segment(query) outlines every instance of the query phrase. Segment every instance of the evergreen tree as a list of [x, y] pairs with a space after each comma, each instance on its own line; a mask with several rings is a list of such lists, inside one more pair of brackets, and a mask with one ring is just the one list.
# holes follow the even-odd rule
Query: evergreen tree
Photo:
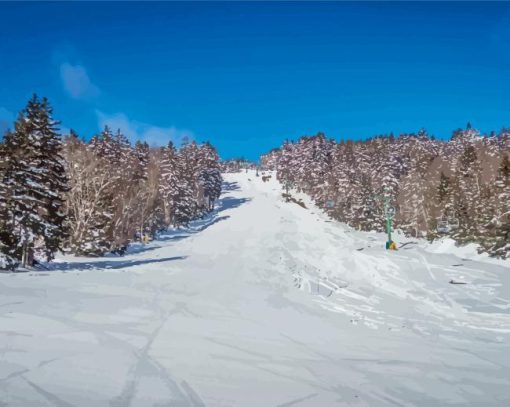
[[351, 226], [363, 230], [382, 230], [382, 214], [380, 210], [380, 206], [376, 200], [376, 195], [369, 176], [365, 173], [360, 176], [354, 183], [355, 188], [352, 197], [349, 217]]
[[447, 205], [448, 199], [450, 197], [451, 191], [450, 186], [450, 182], [449, 178], [445, 175], [443, 171], [441, 171], [439, 184], [437, 190], [437, 195], [438, 203]]
[[6, 135], [4, 142], [4, 151], [5, 161], [3, 175], [4, 190], [6, 196], [4, 205], [7, 234], [4, 238], [11, 254], [22, 260], [23, 266], [32, 266], [34, 259], [36, 246], [40, 253], [48, 260], [52, 259], [55, 252], [60, 248], [65, 235], [63, 205], [63, 196], [67, 189], [67, 180], [62, 155], [62, 143], [58, 132], [58, 122], [52, 119], [52, 109], [46, 98], [40, 100], [35, 94], [20, 114], [15, 124], [15, 131]]
[[493, 255], [505, 258], [510, 257], [510, 160], [507, 154], [505, 154], [499, 168], [497, 178], [494, 184], [495, 190], [496, 213], [494, 221], [495, 226], [494, 235], [494, 242], [489, 249], [489, 253]]
[[286, 141], [283, 145], [281, 151], [281, 155], [276, 166], [277, 170], [277, 178], [287, 190], [296, 182], [295, 175], [293, 169], [293, 146], [290, 142]]
[[395, 224], [405, 232], [414, 237], [420, 236], [427, 227], [429, 220], [428, 212], [426, 206], [426, 197], [425, 199], [426, 189], [424, 186], [425, 180], [420, 174], [419, 168], [416, 168], [403, 178], [400, 184], [398, 198], [400, 210], [397, 215]]
[[455, 210], [459, 219], [459, 228], [454, 234], [455, 238], [462, 242], [474, 241], [478, 235], [481, 226], [480, 219], [480, 215], [483, 210], [480, 204], [481, 200], [480, 177], [480, 164], [475, 150], [472, 145], [468, 145], [465, 149], [459, 160], [459, 167], [456, 177], [456, 182], [454, 186], [455, 202]]
[[161, 162], [161, 171], [159, 187], [159, 191], [161, 196], [163, 207], [165, 224], [169, 227], [172, 222], [175, 214], [176, 204], [180, 193], [179, 190], [179, 172], [178, 174], [177, 152], [172, 142], [170, 142], [166, 147], [162, 148], [161, 155], [162, 155]]
[[[1, 139], [0, 141], [0, 269], [4, 268], [4, 269], [16, 267], [17, 263], [16, 260], [12, 257], [16, 243], [11, 229], [12, 225], [10, 221], [12, 217], [9, 210], [10, 200], [9, 194], [10, 190], [7, 184], [7, 173], [9, 161], [6, 148]], [[7, 131], [4, 138], [12, 137], [11, 132]]]
[[217, 152], [210, 143], [206, 143], [200, 147], [201, 156], [200, 163], [201, 168], [199, 178], [199, 182], [203, 190], [204, 204], [206, 207], [206, 211], [211, 211], [214, 207], [215, 200], [219, 198], [221, 193], [222, 179], [219, 164], [219, 160]]
[[137, 162], [138, 171], [136, 172], [134, 180], [137, 185], [135, 200], [138, 205], [135, 206], [136, 219], [139, 226], [140, 230], [152, 235], [157, 231], [167, 226], [164, 220], [164, 211], [162, 205], [162, 198], [160, 192], [161, 182], [161, 158], [157, 151], [150, 152], [149, 147], [146, 143], [137, 143], [134, 150]]
[[177, 156], [176, 170], [178, 175], [177, 188], [177, 195], [174, 204], [175, 211], [174, 214], [174, 226], [187, 226], [191, 220], [201, 215], [200, 207], [198, 201], [199, 196], [198, 179], [200, 172], [199, 160], [200, 160], [198, 147], [194, 141], [193, 143], [182, 146]]

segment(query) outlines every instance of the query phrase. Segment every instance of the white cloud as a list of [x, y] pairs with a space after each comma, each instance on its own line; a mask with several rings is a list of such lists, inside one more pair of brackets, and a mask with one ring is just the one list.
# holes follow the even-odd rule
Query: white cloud
[[15, 119], [13, 113], [2, 107], [0, 107], [0, 138], [3, 137], [4, 133], [7, 129], [12, 129], [13, 127], [13, 123]]
[[90, 98], [99, 95], [99, 88], [93, 84], [90, 79], [85, 68], [80, 65], [72, 65], [67, 62], [60, 64], [60, 74], [63, 85], [65, 89], [69, 94], [72, 97], [76, 99]]
[[179, 129], [175, 127], [161, 127], [129, 119], [124, 113], [106, 114], [100, 111], [96, 110], [98, 121], [99, 130], [102, 131], [106, 124], [114, 133], [119, 129], [132, 143], [137, 140], [146, 141], [149, 145], [153, 147], [166, 145], [170, 141], [178, 145], [182, 142], [183, 138], [193, 139], [194, 135], [191, 131], [184, 129]]

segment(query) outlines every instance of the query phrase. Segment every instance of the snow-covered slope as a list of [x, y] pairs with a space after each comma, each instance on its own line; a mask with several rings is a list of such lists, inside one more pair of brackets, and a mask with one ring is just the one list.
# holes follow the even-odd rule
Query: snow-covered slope
[[[169, 233], [147, 246], [132, 247], [127, 256], [96, 259], [61, 257], [51, 271], [0, 275], [0, 405], [19, 406], [165, 406], [442, 406], [447, 405], [510, 406], [510, 267], [505, 263], [474, 256], [462, 258], [426, 243], [399, 239], [400, 251], [384, 251], [384, 235], [358, 232], [329, 220], [307, 201], [307, 209], [283, 201], [279, 185], [274, 180], [263, 182], [251, 172], [226, 175], [225, 190], [216, 214], [186, 230]], [[448, 284], [452, 280], [466, 284]]]

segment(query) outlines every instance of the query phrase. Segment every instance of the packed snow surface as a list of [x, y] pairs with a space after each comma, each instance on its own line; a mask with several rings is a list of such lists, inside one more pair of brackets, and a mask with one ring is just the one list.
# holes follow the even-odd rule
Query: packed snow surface
[[91, 259], [62, 256], [48, 271], [0, 274], [0, 405], [14, 406], [296, 406], [510, 406], [510, 265], [448, 247], [448, 242], [433, 245], [396, 236], [400, 249], [394, 253], [384, 250], [385, 235], [358, 232], [329, 219], [306, 200], [306, 209], [281, 197], [281, 188], [274, 178], [267, 183], [253, 172], [225, 175], [224, 193], [214, 214], [184, 230], [169, 232], [150, 244], [131, 247], [126, 256]]

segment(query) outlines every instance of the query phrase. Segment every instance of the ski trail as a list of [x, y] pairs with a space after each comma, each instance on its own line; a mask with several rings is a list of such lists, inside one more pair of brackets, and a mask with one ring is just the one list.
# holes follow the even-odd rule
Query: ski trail
[[[510, 403], [510, 276], [507, 264], [477, 257], [467, 261], [451, 253], [434, 253], [426, 242], [396, 238], [403, 248], [395, 253], [384, 250], [385, 235], [359, 232], [330, 220], [304, 196], [292, 192], [305, 203], [307, 209], [281, 198], [281, 188], [274, 178], [265, 183], [252, 172], [225, 175], [225, 189], [214, 213], [182, 230], [165, 233], [150, 244], [131, 247], [124, 258], [61, 258], [44, 278], [36, 278], [37, 273], [0, 276], [3, 299], [0, 309], [0, 350], [0, 399], [14, 406], [49, 404], [80, 406], [115, 406], [178, 405], [198, 407], [323, 406], [411, 406], [466, 405], [502, 406]], [[452, 279], [469, 282], [458, 286], [447, 283]]]

